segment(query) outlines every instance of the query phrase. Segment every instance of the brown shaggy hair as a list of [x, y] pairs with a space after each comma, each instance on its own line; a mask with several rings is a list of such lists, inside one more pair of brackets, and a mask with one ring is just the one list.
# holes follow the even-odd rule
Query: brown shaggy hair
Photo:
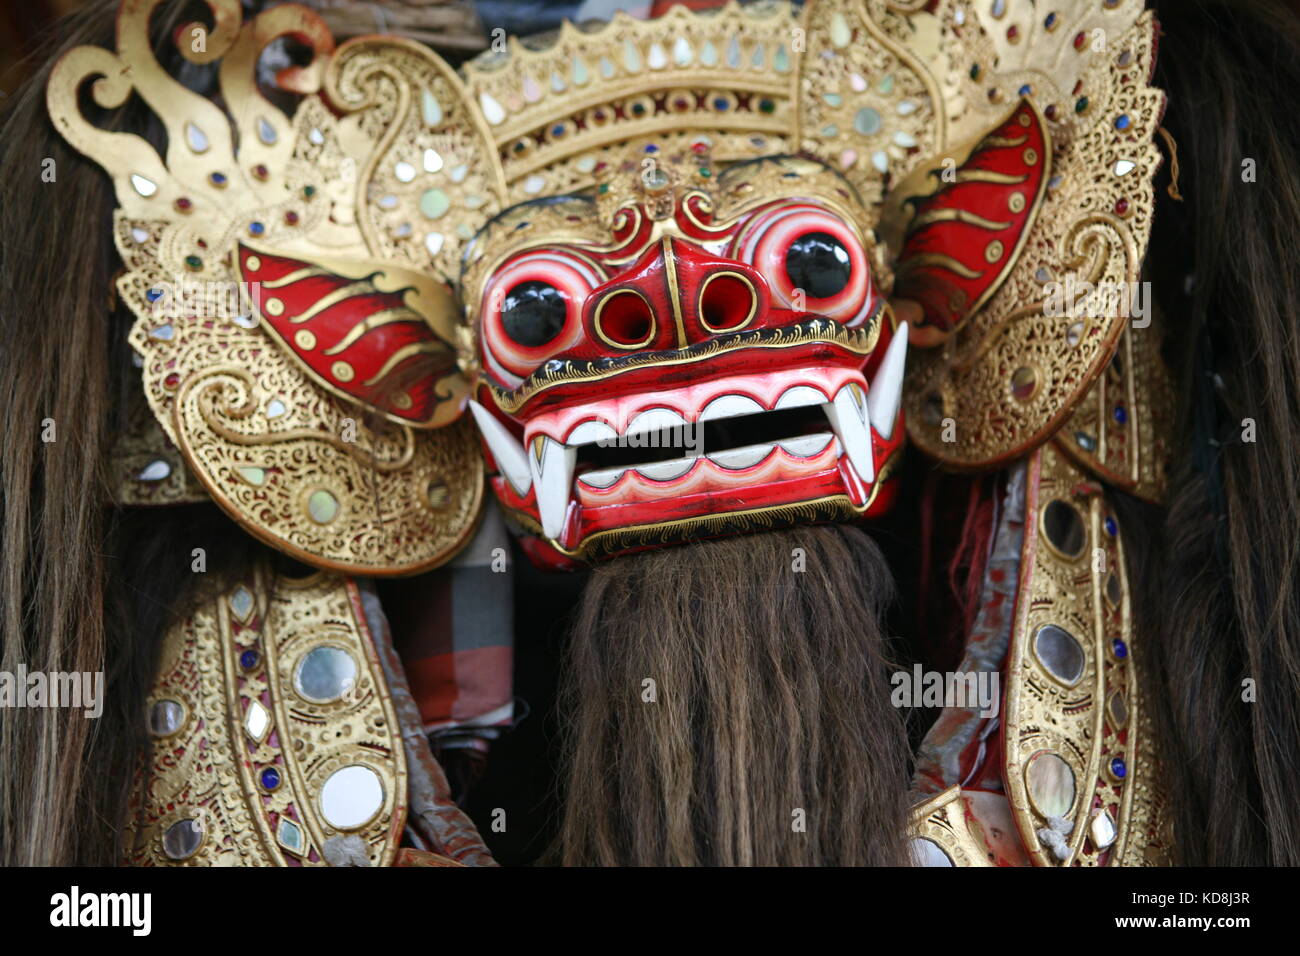
[[[1140, 602], [1158, 659], [1155, 694], [1160, 710], [1162, 743], [1177, 817], [1175, 839], [1183, 863], [1207, 865], [1300, 865], [1300, 819], [1292, 789], [1300, 773], [1300, 205], [1300, 126], [1293, 100], [1300, 85], [1300, 13], [1282, 0], [1173, 0], [1157, 4], [1162, 29], [1156, 83], [1170, 94], [1165, 123], [1177, 141], [1184, 203], [1164, 200], [1156, 215], [1151, 257], [1156, 299], [1172, 320], [1170, 358], [1182, 385], [1178, 433], [1183, 441], [1164, 527], [1152, 522], [1145, 597]], [[1254, 164], [1255, 182], [1242, 179], [1246, 160]]]
[[[105, 673], [104, 712], [97, 721], [65, 707], [0, 710], [0, 865], [112, 864], [118, 861], [127, 800], [146, 741], [144, 707], [162, 633], [211, 587], [218, 587], [230, 569], [248, 566], [262, 550], [211, 505], [135, 510], [111, 508], [106, 463], [140, 380], [125, 338], [133, 317], [111, 298], [111, 278], [120, 266], [111, 242], [113, 187], [101, 169], [72, 150], [54, 130], [45, 112], [45, 87], [53, 60], [64, 50], [85, 43], [113, 48], [116, 0], [98, 0], [60, 23], [51, 45], [40, 53], [45, 64], [7, 104], [0, 118], [0, 180], [7, 190], [0, 208], [0, 563], [0, 671], [101, 671]], [[102, 121], [161, 139], [157, 124], [137, 103]], [[182, 3], [165, 6], [154, 19], [155, 36], [160, 42], [180, 19]], [[206, 550], [207, 574], [191, 573], [192, 549]], [[41, 179], [47, 159], [54, 162], [55, 181]]]
[[889, 704], [890, 654], [880, 620], [894, 593], [888, 568], [877, 546], [857, 527], [810, 527], [704, 543], [622, 558], [595, 569], [583, 595], [565, 673], [564, 710], [568, 745], [567, 784], [558, 855], [568, 865], [884, 865], [905, 863], [909, 752], [904, 714]]

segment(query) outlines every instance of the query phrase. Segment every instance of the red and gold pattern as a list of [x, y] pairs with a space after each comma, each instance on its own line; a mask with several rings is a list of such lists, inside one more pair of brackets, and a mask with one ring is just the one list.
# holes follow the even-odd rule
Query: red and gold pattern
[[242, 280], [261, 294], [251, 297], [264, 326], [322, 387], [343, 397], [376, 408], [399, 423], [425, 427], [441, 426], [459, 416], [465, 381], [456, 367], [456, 352], [434, 334], [430, 314], [445, 314], [452, 309], [450, 292], [420, 274], [396, 265], [350, 261], [330, 265], [319, 256], [313, 263], [268, 253], [240, 243], [238, 253]]
[[1022, 101], [1003, 124], [982, 139], [962, 165], [930, 170], [939, 185], [932, 195], [905, 200], [915, 209], [897, 265], [894, 296], [919, 302], [924, 320], [913, 327], [912, 340], [923, 345], [935, 345], [981, 307], [996, 291], [1016, 261], [1039, 208], [1050, 172], [1051, 153], [1045, 123], [1029, 101]]
[[[328, 841], [354, 837], [364, 865], [390, 865], [397, 852], [407, 810], [407, 767], [399, 723], [353, 581], [323, 574], [300, 580], [253, 577], [200, 608], [166, 635], [159, 672], [149, 703], [154, 772], [142, 778], [130, 819], [127, 860], [131, 865], [325, 866]], [[334, 693], [323, 694], [302, 676], [311, 656], [325, 652], [350, 662], [353, 676]], [[343, 820], [327, 796], [353, 773], [367, 781], [370, 815]]]

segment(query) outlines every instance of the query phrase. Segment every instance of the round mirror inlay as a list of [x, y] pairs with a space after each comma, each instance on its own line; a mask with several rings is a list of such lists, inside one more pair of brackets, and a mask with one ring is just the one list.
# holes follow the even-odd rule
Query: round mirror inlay
[[334, 772], [326, 781], [321, 791], [320, 802], [322, 815], [329, 824], [337, 829], [344, 830], [356, 829], [370, 822], [382, 808], [384, 801], [383, 785], [377, 773], [368, 767], [360, 765], [351, 765]]
[[1018, 400], [1027, 400], [1035, 393], [1037, 386], [1037, 374], [1034, 368], [1027, 366], [1023, 366], [1016, 369], [1011, 378], [1011, 394]]
[[187, 859], [195, 854], [202, 845], [205, 833], [196, 819], [183, 819], [169, 826], [164, 832], [162, 838], [163, 851], [169, 859], [178, 861]]
[[352, 655], [344, 649], [330, 645], [320, 645], [307, 652], [299, 661], [294, 672], [294, 687], [301, 697], [315, 703], [327, 703], [340, 699], [356, 685], [358, 667]]
[[1064, 759], [1052, 752], [1040, 752], [1031, 759], [1025, 771], [1026, 785], [1035, 808], [1045, 817], [1065, 817], [1069, 812], [1075, 800], [1075, 781], [1073, 772]]
[[1082, 647], [1074, 636], [1064, 629], [1055, 625], [1045, 625], [1036, 632], [1033, 645], [1035, 656], [1051, 676], [1067, 686], [1074, 686], [1083, 675], [1085, 664], [1085, 656]]
[[1067, 558], [1073, 559], [1079, 557], [1083, 552], [1086, 541], [1086, 535], [1082, 516], [1075, 507], [1063, 500], [1055, 499], [1047, 503], [1042, 515], [1042, 532], [1053, 547]]
[[151, 734], [156, 737], [167, 737], [177, 732], [184, 725], [185, 713], [183, 705], [174, 700], [164, 699], [154, 703], [150, 710], [149, 719], [149, 729]]
[[318, 523], [323, 524], [329, 523], [337, 516], [339, 508], [338, 502], [334, 495], [325, 490], [317, 490], [308, 497], [308, 511], [312, 519]]

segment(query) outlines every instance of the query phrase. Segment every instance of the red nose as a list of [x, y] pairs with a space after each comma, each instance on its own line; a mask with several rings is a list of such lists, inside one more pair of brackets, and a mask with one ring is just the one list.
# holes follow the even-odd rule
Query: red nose
[[615, 278], [594, 289], [583, 304], [583, 320], [587, 338], [597, 351], [612, 357], [633, 352], [678, 349], [728, 333], [763, 327], [769, 320], [769, 290], [763, 278], [749, 265], [714, 256], [699, 246], [684, 240], [664, 237]]

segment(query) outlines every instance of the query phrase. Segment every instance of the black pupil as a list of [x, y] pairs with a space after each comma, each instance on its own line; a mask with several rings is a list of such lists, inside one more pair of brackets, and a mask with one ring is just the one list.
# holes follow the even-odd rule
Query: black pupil
[[792, 242], [786, 254], [785, 264], [788, 275], [795, 289], [802, 289], [806, 296], [819, 299], [828, 298], [838, 294], [847, 286], [851, 275], [851, 259], [848, 251], [840, 240], [825, 232], [810, 232], [799, 237]]
[[544, 345], [558, 336], [564, 327], [567, 314], [567, 303], [559, 289], [542, 281], [531, 280], [519, 284], [510, 289], [504, 298], [501, 319], [507, 335], [518, 344], [530, 348]]

